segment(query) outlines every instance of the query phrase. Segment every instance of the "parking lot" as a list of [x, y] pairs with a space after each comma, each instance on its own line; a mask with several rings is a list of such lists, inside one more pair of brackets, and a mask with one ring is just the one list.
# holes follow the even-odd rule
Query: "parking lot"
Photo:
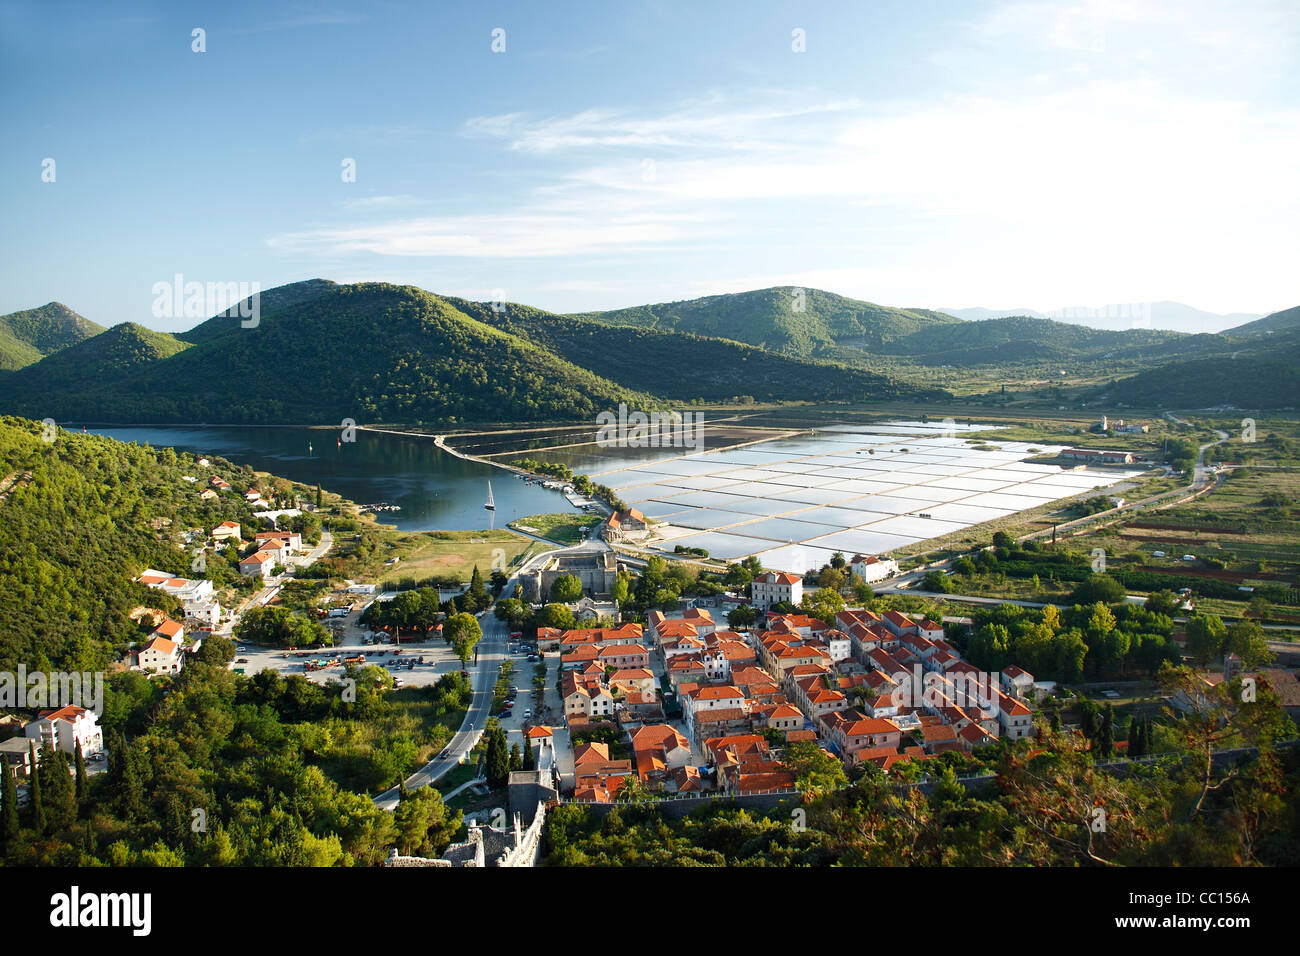
[[[427, 641], [402, 641], [401, 645], [387, 644], [372, 645], [352, 643], [337, 647], [306, 650], [291, 650], [243, 645], [238, 646], [233, 667], [250, 676], [268, 668], [284, 676], [296, 674], [321, 684], [341, 678], [345, 672], [344, 661], [365, 657], [359, 664], [383, 666], [400, 682], [399, 686], [430, 686], [442, 676], [461, 670], [463, 666], [450, 647], [439, 638]], [[306, 669], [315, 661], [327, 663], [332, 660], [340, 663], [318, 668]]]

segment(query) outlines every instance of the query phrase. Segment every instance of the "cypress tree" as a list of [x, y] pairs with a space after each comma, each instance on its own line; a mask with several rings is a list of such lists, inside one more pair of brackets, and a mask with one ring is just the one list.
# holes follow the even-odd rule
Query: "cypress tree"
[[44, 814], [48, 830], [52, 832], [61, 831], [74, 823], [77, 817], [77, 807], [72, 769], [65, 753], [56, 749], [51, 749], [43, 752], [38, 771], [38, 776], [40, 780]]
[[0, 758], [0, 854], [4, 853], [17, 835], [20, 825], [18, 813], [16, 783], [12, 768], [7, 760]]
[[1141, 726], [1137, 717], [1133, 716], [1130, 720], [1127, 737], [1128, 743], [1128, 756], [1132, 758], [1141, 756]]
[[531, 770], [535, 769], [534, 749], [531, 743], [527, 743], [523, 752], [523, 770]]
[[510, 749], [509, 766], [512, 771], [523, 769], [523, 759], [519, 743], [516, 742]]
[[88, 779], [82, 749], [78, 740], [75, 745], [74, 755], [75, 761], [75, 796], [79, 813], [85, 809], [88, 798]]
[[34, 745], [29, 743], [29, 756], [31, 770], [29, 774], [30, 797], [30, 812], [31, 826], [38, 836], [43, 836], [46, 828], [46, 819], [42, 802], [40, 782]]
[[1114, 746], [1113, 708], [1108, 704], [1101, 717], [1101, 723], [1095, 743], [1100, 757], [1107, 758], [1113, 754]]

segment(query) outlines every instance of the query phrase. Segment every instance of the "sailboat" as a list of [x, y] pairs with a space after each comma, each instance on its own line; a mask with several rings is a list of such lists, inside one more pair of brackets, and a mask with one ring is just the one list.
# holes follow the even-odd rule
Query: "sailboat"
[[484, 506], [485, 510], [491, 511], [495, 511], [495, 506], [490, 480], [488, 482], [488, 493], [487, 500]]

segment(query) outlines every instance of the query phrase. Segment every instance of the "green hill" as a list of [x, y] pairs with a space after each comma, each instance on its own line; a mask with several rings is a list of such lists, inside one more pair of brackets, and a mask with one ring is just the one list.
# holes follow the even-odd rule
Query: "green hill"
[[1230, 336], [1251, 336], [1255, 335], [1300, 330], [1300, 305], [1289, 309], [1280, 311], [1230, 329], [1223, 334]]
[[130, 379], [133, 373], [147, 369], [190, 346], [168, 334], [154, 331], [129, 322], [123, 323], [46, 357], [11, 374], [0, 382], [0, 395], [9, 397], [4, 403], [10, 410], [38, 418], [50, 417], [61, 418], [69, 406], [81, 406], [88, 395], [100, 395]]
[[[142, 635], [127, 614], [141, 604], [175, 614], [175, 600], [131, 581], [149, 566], [182, 574], [192, 560], [181, 550], [178, 535], [181, 528], [212, 526], [227, 518], [255, 525], [251, 509], [235, 494], [208, 502], [200, 501], [196, 486], [181, 477], [200, 474], [192, 457], [172, 450], [123, 443], [99, 436], [60, 431], [52, 444], [42, 440], [42, 425], [22, 419], [0, 418], [0, 603], [0, 671], [12, 672], [20, 661], [30, 669], [100, 670]], [[227, 479], [238, 481], [236, 470], [221, 459], [213, 459]]]
[[613, 325], [626, 325], [731, 339], [784, 354], [806, 357], [846, 347], [868, 351], [877, 350], [884, 344], [928, 326], [961, 324], [959, 319], [929, 310], [890, 308], [813, 289], [805, 289], [804, 310], [796, 313], [791, 287], [774, 288], [608, 311], [578, 314], [572, 317]]
[[865, 369], [785, 355], [730, 340], [654, 328], [610, 325], [575, 317], [558, 315], [514, 303], [497, 313], [486, 303], [448, 298], [459, 310], [504, 331], [532, 342], [583, 368], [596, 369], [605, 377], [626, 388], [640, 388], [667, 400], [721, 402], [745, 395], [761, 402], [882, 400], [901, 397], [942, 397], [942, 393], [921, 390]]
[[39, 361], [44, 357], [102, 332], [103, 328], [56, 301], [44, 306], [0, 316], [0, 371], [11, 371]]
[[650, 408], [658, 404], [653, 398], [618, 386], [553, 354], [465, 315], [444, 300], [413, 287], [366, 283], [342, 286], [275, 311], [274, 319], [246, 329], [236, 325], [193, 346], [157, 332], [155, 344], [174, 343], [170, 355], [137, 353], [142, 361], [104, 373], [101, 356], [78, 350], [57, 362], [47, 359], [24, 371], [20, 383], [0, 379], [0, 409], [39, 418], [158, 423], [184, 422], [282, 424], [358, 421], [404, 423], [524, 422], [550, 420], [593, 420], [598, 412], [624, 403]]
[[1171, 408], [1202, 408], [1228, 406], [1244, 409], [1300, 409], [1300, 328], [1292, 331], [1244, 337], [1216, 336], [1217, 346], [1203, 349], [1214, 354], [1196, 355], [1124, 378], [1098, 391], [1095, 400], [1118, 402], [1134, 406], [1153, 406]]
[[[338, 286], [333, 281], [322, 279], [311, 279], [272, 288], [259, 294], [259, 321], [283, 309], [314, 299]], [[244, 304], [245, 300], [237, 305], [176, 336], [180, 340], [193, 344], [199, 344], [240, 329], [245, 319], [240, 316], [239, 306]]]
[[934, 365], [979, 365], [1020, 362], [1073, 362], [1101, 358], [1121, 351], [1126, 359], [1160, 359], [1196, 347], [1197, 339], [1214, 338], [1147, 330], [1107, 331], [1035, 317], [1017, 316], [965, 322], [957, 326], [927, 327], [893, 340], [882, 347], [883, 353], [907, 358], [916, 363]]

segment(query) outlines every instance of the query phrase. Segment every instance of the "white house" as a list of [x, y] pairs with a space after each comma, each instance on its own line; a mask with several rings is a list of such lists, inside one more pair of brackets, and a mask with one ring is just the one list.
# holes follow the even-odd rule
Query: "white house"
[[179, 673], [183, 666], [183, 657], [179, 643], [157, 635], [137, 655], [140, 668], [147, 672], [157, 674], [172, 674]]
[[795, 605], [801, 604], [803, 597], [803, 577], [790, 573], [769, 571], [754, 577], [751, 587], [751, 605], [757, 609], [764, 610], [774, 604], [785, 602]]
[[56, 748], [70, 754], [75, 752], [76, 744], [80, 744], [83, 755], [97, 753], [103, 749], [102, 731], [93, 712], [74, 706], [66, 706], [57, 710], [41, 712], [37, 719], [24, 726], [24, 736], [40, 741], [43, 747]]
[[239, 566], [241, 574], [248, 576], [260, 576], [264, 578], [270, 575], [274, 568], [277, 558], [277, 554], [264, 550], [259, 550], [254, 554], [241, 560]]
[[214, 541], [241, 540], [241, 528], [240, 523], [228, 520], [220, 523], [212, 529], [211, 536]]
[[868, 584], [879, 582], [899, 573], [899, 566], [894, 559], [869, 556], [855, 555], [850, 565], [851, 576]]

